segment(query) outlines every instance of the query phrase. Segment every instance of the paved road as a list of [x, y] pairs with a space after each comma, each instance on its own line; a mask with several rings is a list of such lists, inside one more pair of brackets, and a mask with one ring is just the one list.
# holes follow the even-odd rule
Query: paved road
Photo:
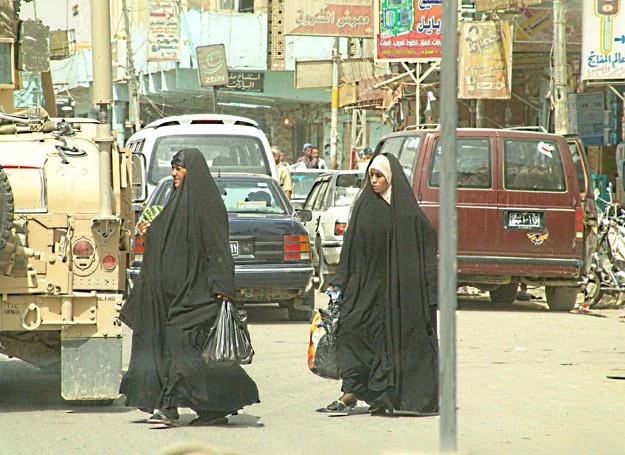
[[[250, 313], [251, 330], [257, 354], [252, 365], [246, 367], [259, 386], [262, 402], [245, 409], [241, 415], [231, 418], [228, 426], [163, 428], [131, 422], [145, 417], [144, 413], [124, 407], [121, 398], [109, 407], [70, 407], [60, 399], [57, 374], [42, 372], [19, 361], [0, 358], [0, 454], [158, 454], [165, 449], [193, 443], [230, 449], [239, 454], [348, 454], [437, 453], [439, 445], [439, 418], [389, 418], [360, 415], [333, 418], [313, 411], [339, 396], [339, 382], [317, 378], [306, 367], [307, 324], [288, 322], [285, 310], [270, 308], [251, 308]], [[620, 310], [605, 310], [597, 313], [602, 316], [550, 313], [540, 299], [508, 306], [494, 306], [482, 295], [461, 298], [457, 314], [458, 402], [458, 445], [460, 453], [471, 454], [625, 454], [625, 439], [622, 428], [625, 415], [625, 380], [607, 380], [606, 375], [625, 376], [625, 325], [618, 317]], [[187, 422], [194, 417], [190, 410], [183, 409], [182, 421]]]

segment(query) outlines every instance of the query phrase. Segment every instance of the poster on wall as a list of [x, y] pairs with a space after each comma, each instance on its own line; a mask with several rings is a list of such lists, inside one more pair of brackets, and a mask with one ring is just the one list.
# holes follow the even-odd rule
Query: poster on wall
[[373, 22], [373, 9], [371, 0], [290, 0], [283, 3], [284, 31], [285, 35], [299, 35], [372, 38], [374, 30]]
[[[553, 43], [553, 8], [524, 8], [521, 13], [515, 17], [515, 21], [514, 48], [515, 52], [520, 51], [531, 51], [530, 47], [518, 46], [524, 44], [530, 45], [535, 44], [548, 44], [550, 47]], [[582, 11], [573, 9], [567, 8], [566, 15], [565, 31], [567, 47], [581, 45], [582, 39]]]
[[622, 0], [605, 1], [597, 0], [583, 0], [582, 78], [586, 80], [621, 79], [625, 78], [625, 14], [622, 10]]
[[148, 44], [147, 61], [156, 62], [175, 62], [179, 61], [179, 19], [177, 10], [176, 1], [148, 2], [149, 25], [148, 34]]
[[459, 98], [470, 99], [507, 99], [511, 98], [512, 52], [511, 40], [512, 28], [512, 23], [504, 21], [496, 22], [461, 22], [461, 31], [459, 47], [460, 56], [458, 73], [459, 79]]
[[376, 49], [375, 58], [379, 61], [432, 61], [439, 60], [441, 56], [442, 32], [442, 0], [375, 0], [375, 33]]

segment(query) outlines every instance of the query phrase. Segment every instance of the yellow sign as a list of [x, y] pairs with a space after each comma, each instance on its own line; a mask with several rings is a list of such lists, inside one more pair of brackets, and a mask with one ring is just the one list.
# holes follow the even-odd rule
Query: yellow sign
[[512, 48], [511, 44], [512, 22], [500, 21], [502, 22], [462, 22], [461, 35], [459, 49], [460, 54], [459, 75], [459, 98], [470, 99], [509, 99], [511, 95]]

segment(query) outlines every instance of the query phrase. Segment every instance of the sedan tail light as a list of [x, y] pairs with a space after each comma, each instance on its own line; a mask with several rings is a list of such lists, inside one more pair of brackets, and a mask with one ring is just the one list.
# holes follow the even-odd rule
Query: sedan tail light
[[305, 235], [294, 236], [290, 235], [284, 235], [283, 239], [284, 241], [284, 260], [299, 260], [310, 259], [310, 246], [309, 237]]
[[346, 229], [347, 225], [347, 223], [346, 222], [342, 222], [336, 221], [335, 224], [334, 231], [334, 235], [343, 235]]
[[139, 264], [142, 260], [144, 250], [144, 241], [142, 237], [136, 235], [133, 242], [131, 256], [131, 263], [139, 262]]

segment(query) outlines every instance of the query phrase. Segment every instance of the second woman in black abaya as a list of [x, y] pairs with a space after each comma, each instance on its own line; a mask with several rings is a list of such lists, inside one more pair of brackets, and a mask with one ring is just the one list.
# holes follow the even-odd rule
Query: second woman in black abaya
[[436, 332], [437, 286], [436, 233], [415, 200], [409, 183], [398, 160], [393, 155], [377, 155], [371, 162], [367, 170], [367, 182], [354, 204], [345, 236], [338, 269], [331, 286], [331, 291], [343, 291], [339, 322], [339, 360], [342, 377], [342, 397], [328, 406], [325, 410], [334, 411], [355, 406], [358, 399], [368, 403], [372, 414], [400, 411], [422, 414], [436, 414], [438, 410], [438, 342]]
[[199, 357], [208, 332], [216, 319], [222, 298], [230, 299], [234, 298], [234, 265], [229, 248], [228, 221], [226, 209], [203, 156], [197, 149], [183, 149], [172, 160], [173, 176], [177, 169], [186, 170], [186, 175], [161, 213], [153, 220], [145, 238], [145, 251], [139, 278], [122, 310], [121, 318], [133, 331], [132, 353], [128, 371], [124, 376], [120, 390], [126, 397], [126, 404], [151, 413], [155, 408], [168, 411], [163, 413], [166, 421], [177, 418], [176, 407], [190, 407], [199, 415], [194, 423], [221, 423], [229, 415], [246, 406], [259, 401], [256, 384], [239, 365], [225, 368], [208, 368]]

